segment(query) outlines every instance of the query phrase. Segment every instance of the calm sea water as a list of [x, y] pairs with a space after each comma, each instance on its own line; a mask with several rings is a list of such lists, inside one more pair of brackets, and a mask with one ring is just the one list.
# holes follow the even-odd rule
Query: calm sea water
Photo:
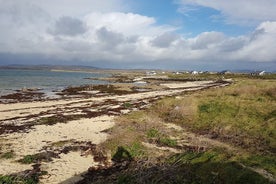
[[104, 81], [84, 79], [85, 78], [98, 78], [107, 77], [111, 74], [101, 73], [96, 73], [74, 72], [67, 72], [43, 70], [12, 70], [0, 69], [0, 96], [6, 94], [14, 92], [14, 90], [25, 88], [42, 88], [41, 92], [50, 93], [53, 91], [61, 90], [68, 86], [78, 86], [86, 84], [103, 84], [108, 83]]

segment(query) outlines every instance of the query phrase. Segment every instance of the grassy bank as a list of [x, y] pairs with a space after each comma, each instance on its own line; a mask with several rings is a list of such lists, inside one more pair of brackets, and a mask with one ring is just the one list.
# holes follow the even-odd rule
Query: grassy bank
[[[131, 164], [118, 171], [112, 171], [112, 177], [105, 177], [104, 182], [114, 183], [218, 183], [273, 183], [276, 174], [275, 163], [276, 136], [275, 132], [276, 104], [276, 84], [274, 79], [250, 79], [240, 78], [228, 87], [212, 89], [189, 94], [183, 94], [179, 96], [166, 98], [156, 103], [149, 110], [133, 112], [117, 119], [117, 125], [109, 130], [110, 138], [100, 146], [112, 152], [113, 160], [118, 161], [128, 160]], [[182, 128], [179, 130], [170, 128], [166, 125], [175, 125]], [[95, 183], [104, 181], [94, 176]]]
[[159, 117], [168, 122], [176, 123], [187, 128], [191, 131], [201, 134], [207, 134], [214, 138], [218, 138], [233, 144], [234, 145], [250, 149], [254, 151], [257, 150], [275, 153], [276, 141], [276, 137], [275, 133], [276, 127], [275, 123], [276, 111], [276, 106], [275, 102], [276, 98], [276, 85], [274, 80], [242, 80], [226, 88], [212, 89], [189, 95], [182, 98], [183, 99], [168, 98], [160, 102], [155, 106], [153, 111], [159, 112]]

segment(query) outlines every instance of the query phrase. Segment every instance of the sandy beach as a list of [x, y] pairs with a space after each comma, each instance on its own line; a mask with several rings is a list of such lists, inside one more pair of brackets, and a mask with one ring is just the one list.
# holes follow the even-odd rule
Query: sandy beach
[[0, 175], [6, 175], [32, 170], [33, 163], [24, 164], [17, 161], [28, 155], [46, 154], [48, 158], [39, 160], [37, 164], [40, 164], [40, 169], [48, 173], [40, 177], [40, 183], [60, 183], [81, 173], [86, 172], [89, 167], [97, 164], [93, 159], [93, 154], [83, 155], [83, 152], [92, 145], [96, 145], [106, 140], [109, 135], [104, 131], [115, 125], [114, 117], [133, 111], [147, 108], [153, 102], [165, 96], [172, 96], [187, 91], [195, 91], [210, 87], [224, 86], [226, 83], [217, 83], [213, 81], [196, 81], [194, 82], [186, 82], [168, 83], [160, 84], [166, 87], [161, 90], [118, 95], [112, 95], [106, 94], [99, 97], [62, 99], [47, 101], [25, 102], [18, 103], [0, 104], [0, 137], [1, 153], [12, 152], [14, 156], [10, 159], [0, 159]]

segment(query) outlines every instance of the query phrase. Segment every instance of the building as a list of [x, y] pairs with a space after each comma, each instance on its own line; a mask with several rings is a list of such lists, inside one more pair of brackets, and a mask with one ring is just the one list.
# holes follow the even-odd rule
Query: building
[[200, 72], [196, 71], [192, 71], [191, 73], [192, 75], [196, 75]]

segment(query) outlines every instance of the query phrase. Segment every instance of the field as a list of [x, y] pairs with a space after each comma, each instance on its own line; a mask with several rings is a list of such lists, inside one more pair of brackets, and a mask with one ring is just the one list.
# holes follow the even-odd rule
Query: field
[[215, 88], [191, 93], [187, 92], [177, 96], [165, 98], [157, 102], [148, 109], [143, 111], [137, 111], [117, 118], [117, 124], [108, 131], [111, 135], [108, 140], [101, 145], [103, 149], [112, 150], [113, 160], [119, 163], [124, 163], [117, 169], [111, 168], [107, 169], [105, 179], [98, 177], [94, 170], [86, 175], [86, 179], [79, 183], [88, 183], [92, 181], [99, 183], [105, 182], [110, 183], [116, 182], [121, 183], [275, 183], [276, 169], [276, 102], [276, 86], [275, 79], [261, 79], [236, 76], [232, 85], [222, 88]]

